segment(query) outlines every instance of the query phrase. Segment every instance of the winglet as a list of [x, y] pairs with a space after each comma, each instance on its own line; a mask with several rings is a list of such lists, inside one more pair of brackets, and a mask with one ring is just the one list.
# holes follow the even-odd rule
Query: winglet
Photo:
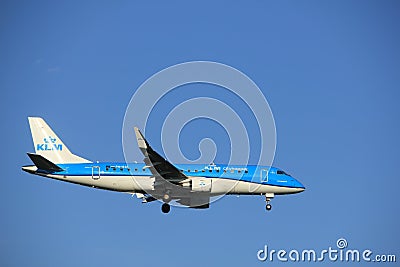
[[138, 145], [138, 146], [145, 157], [144, 161], [147, 165], [143, 168], [148, 168], [155, 177], [161, 177], [171, 182], [177, 183], [187, 179], [186, 175], [185, 175], [178, 169], [159, 154], [153, 150], [140, 131], [136, 126], [134, 129]]
[[147, 149], [147, 143], [144, 137], [140, 131], [138, 127], [134, 127], [134, 129], [137, 141], [139, 148], [143, 149]]

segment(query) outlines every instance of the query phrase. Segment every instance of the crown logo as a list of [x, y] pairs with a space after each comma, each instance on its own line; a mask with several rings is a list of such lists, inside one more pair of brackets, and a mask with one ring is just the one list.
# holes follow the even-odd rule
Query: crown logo
[[48, 142], [55, 143], [56, 142], [56, 138], [52, 138], [50, 135], [47, 139], [46, 137], [43, 139], [45, 143], [50, 143]]

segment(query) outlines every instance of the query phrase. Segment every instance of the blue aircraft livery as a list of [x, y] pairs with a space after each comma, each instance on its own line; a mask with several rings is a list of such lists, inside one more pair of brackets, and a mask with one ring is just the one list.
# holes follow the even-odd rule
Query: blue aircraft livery
[[171, 203], [192, 208], [201, 209], [210, 208], [210, 198], [225, 195], [260, 195], [264, 197], [266, 202], [266, 210], [271, 210], [270, 200], [277, 195], [285, 195], [303, 192], [305, 188], [299, 181], [279, 168], [268, 166], [248, 165], [200, 164], [173, 164], [156, 152], [149, 144], [138, 128], [134, 127], [132, 132], [136, 137], [138, 147], [144, 156], [144, 163], [106, 162], [94, 162], [73, 154], [42, 118], [36, 117], [28, 118], [35, 149], [35, 153], [27, 153], [34, 165], [26, 165], [21, 168], [26, 172], [44, 177], [95, 188], [121, 192], [131, 194], [141, 199], [143, 204], [158, 200], [163, 203], [161, 207], [162, 212], [169, 213]]

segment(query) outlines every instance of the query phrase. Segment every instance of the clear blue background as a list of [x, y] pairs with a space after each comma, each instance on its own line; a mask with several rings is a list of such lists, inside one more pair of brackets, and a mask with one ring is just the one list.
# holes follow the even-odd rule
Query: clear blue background
[[[351, 248], [370, 249], [377, 253], [393, 253], [400, 257], [398, 191], [400, 187], [399, 164], [400, 6], [398, 1], [259, 1], [227, 2], [205, 1], [190, 3], [173, 1], [144, 3], [103, 1], [0, 1], [0, 62], [2, 166], [0, 193], [0, 266], [7, 266], [150, 266], [232, 266], [271, 265], [257, 261], [256, 252], [266, 244], [275, 249], [324, 249], [335, 244], [338, 237], [345, 237]], [[125, 109], [136, 88], [154, 73], [174, 64], [192, 60], [209, 60], [225, 63], [243, 71], [259, 85], [268, 100], [275, 115], [278, 139], [275, 165], [288, 171], [305, 184], [307, 190], [299, 195], [277, 197], [273, 201], [273, 212], [265, 213], [263, 197], [227, 197], [213, 204], [209, 210], [173, 209], [170, 215], [161, 214], [159, 203], [144, 205], [128, 195], [92, 189], [45, 179], [22, 172], [20, 166], [31, 163], [25, 153], [34, 151], [26, 116], [43, 116], [74, 152], [90, 159], [123, 161], [121, 130]], [[190, 157], [196, 157], [197, 149], [189, 149], [193, 141], [186, 136], [192, 131], [189, 124], [182, 137], [185, 152]], [[155, 149], [161, 149], [156, 131], [148, 135]], [[224, 134], [216, 125], [212, 132]], [[339, 266], [343, 264], [326, 262], [326, 265]], [[224, 159], [224, 151], [220, 149], [220, 159]], [[152, 120], [157, 123], [157, 115]]]

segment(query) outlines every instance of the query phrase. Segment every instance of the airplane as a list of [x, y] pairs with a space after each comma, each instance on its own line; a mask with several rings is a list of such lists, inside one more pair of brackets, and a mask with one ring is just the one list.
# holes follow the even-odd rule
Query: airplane
[[189, 208], [205, 209], [210, 207], [210, 198], [223, 195], [261, 195], [265, 196], [267, 212], [272, 208], [270, 201], [276, 195], [282, 195], [299, 193], [305, 190], [304, 185], [279, 168], [267, 166], [248, 165], [200, 164], [172, 164], [153, 149], [137, 127], [133, 129], [137, 140], [138, 146], [144, 156], [144, 163], [108, 162], [93, 162], [72, 153], [43, 119], [39, 117], [28, 117], [35, 153], [27, 153], [34, 165], [23, 166], [22, 170], [31, 174], [62, 181], [95, 188], [128, 193], [142, 199], [142, 203], [147, 203], [157, 200], [162, 202], [161, 211], [167, 214], [170, 210], [170, 202], [174, 201]]

